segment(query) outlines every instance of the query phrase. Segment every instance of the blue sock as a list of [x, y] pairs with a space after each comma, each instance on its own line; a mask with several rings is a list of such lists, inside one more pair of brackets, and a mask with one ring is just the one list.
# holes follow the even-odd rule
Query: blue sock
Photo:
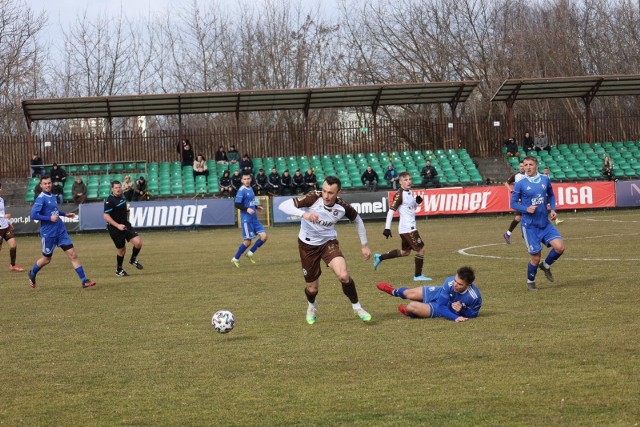
[[236, 259], [240, 259], [240, 258], [245, 251], [246, 251], [247, 247], [242, 242], [239, 247], [234, 257]]
[[86, 278], [85, 273], [82, 266], [77, 267], [75, 270], [81, 281], [82, 283]]
[[394, 296], [399, 297], [403, 299], [407, 299], [406, 298], [404, 295], [404, 291], [408, 289], [407, 287], [399, 287], [401, 288], [394, 289], [392, 293]]
[[255, 253], [264, 243], [264, 241], [262, 239], [258, 239], [253, 246], [250, 251], [253, 253]]
[[536, 276], [538, 268], [538, 266], [536, 265], [532, 265], [529, 261], [528, 266], [528, 271], [527, 276], [528, 280], [533, 281], [535, 281]]
[[545, 260], [545, 261], [549, 266], [553, 264], [562, 254], [560, 254], [553, 249], [551, 249]]
[[36, 263], [35, 263], [32, 269], [32, 275], [35, 277], [37, 273], [41, 270], [41, 267]]

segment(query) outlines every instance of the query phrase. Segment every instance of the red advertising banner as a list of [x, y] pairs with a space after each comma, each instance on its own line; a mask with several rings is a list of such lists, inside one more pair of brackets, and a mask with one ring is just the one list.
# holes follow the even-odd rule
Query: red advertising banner
[[[413, 189], [415, 195], [423, 196], [423, 202], [416, 208], [416, 215], [420, 216], [435, 215], [450, 215], [505, 212], [511, 211], [509, 206], [510, 194], [505, 186], [483, 186], [479, 187], [459, 187], [432, 189]], [[554, 183], [553, 186], [558, 210], [569, 209], [586, 209], [615, 207], [615, 194], [613, 182], [586, 182], [584, 183]], [[391, 201], [396, 192], [390, 192], [389, 197]]]

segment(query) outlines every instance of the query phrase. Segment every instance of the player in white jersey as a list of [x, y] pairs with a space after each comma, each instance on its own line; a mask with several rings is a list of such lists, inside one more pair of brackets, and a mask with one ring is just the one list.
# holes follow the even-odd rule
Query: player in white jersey
[[334, 176], [327, 176], [322, 186], [322, 192], [313, 191], [300, 198], [286, 200], [280, 204], [279, 209], [283, 212], [292, 216], [301, 217], [301, 226], [298, 238], [299, 253], [306, 284], [305, 291], [308, 302], [306, 319], [309, 324], [314, 324], [316, 320], [318, 286], [321, 273], [320, 262], [324, 261], [333, 271], [341, 283], [344, 294], [349, 298], [354, 312], [360, 319], [366, 322], [371, 321], [371, 315], [363, 309], [359, 302], [355, 284], [348, 271], [345, 259], [340, 250], [335, 224], [345, 217], [355, 224], [361, 243], [361, 250], [365, 260], [369, 259], [371, 255], [367, 242], [366, 230], [362, 219], [354, 208], [338, 196], [341, 186], [340, 180]]
[[[519, 166], [519, 172], [511, 175], [505, 183], [510, 196], [512, 190], [511, 186], [523, 179], [526, 176], [523, 163], [524, 162], [520, 161]], [[508, 229], [504, 234], [503, 237], [506, 243], [510, 245], [510, 238], [513, 231], [521, 221], [521, 217], [520, 213], [516, 212], [515, 216], [510, 225]]]
[[[24, 269], [16, 265], [17, 244], [13, 227], [9, 220], [11, 218], [11, 214], [5, 213], [5, 208], [4, 199], [0, 196], [0, 250], [2, 249], [2, 245], [5, 240], [8, 243], [10, 252], [10, 264], [9, 271], [23, 272]], [[0, 193], [2, 190], [2, 185], [0, 182]]]
[[390, 229], [395, 211], [399, 213], [399, 221], [398, 230], [401, 240], [401, 248], [392, 250], [383, 254], [376, 253], [374, 256], [373, 268], [377, 269], [380, 263], [385, 260], [400, 257], [408, 256], [412, 250], [416, 252], [415, 259], [414, 281], [430, 281], [432, 279], [423, 275], [422, 270], [423, 270], [425, 247], [424, 242], [421, 238], [417, 229], [415, 212], [416, 206], [422, 202], [422, 196], [414, 197], [412, 190], [412, 178], [409, 172], [406, 171], [399, 174], [399, 180], [400, 188], [396, 193], [392, 201], [387, 215], [385, 227], [383, 234], [387, 239], [392, 236]]

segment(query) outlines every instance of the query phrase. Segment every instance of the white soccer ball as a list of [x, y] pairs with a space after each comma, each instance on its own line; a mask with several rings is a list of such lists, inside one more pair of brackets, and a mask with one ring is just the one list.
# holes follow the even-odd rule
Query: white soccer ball
[[225, 334], [233, 330], [236, 322], [235, 318], [232, 312], [225, 310], [219, 310], [212, 316], [211, 323], [212, 327], [216, 332], [220, 333]]

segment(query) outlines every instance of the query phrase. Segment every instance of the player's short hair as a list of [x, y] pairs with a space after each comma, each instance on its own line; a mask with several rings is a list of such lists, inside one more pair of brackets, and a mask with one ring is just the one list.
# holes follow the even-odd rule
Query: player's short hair
[[121, 185], [121, 182], [117, 180], [115, 180], [111, 182], [111, 186], [112, 188], [116, 185]]
[[538, 160], [537, 157], [533, 156], [527, 156], [521, 161], [531, 160], [535, 162], [537, 164], [538, 164]]
[[410, 172], [406, 171], [401, 172], [398, 176], [400, 178], [402, 178], [406, 176], [411, 176]]
[[472, 267], [464, 266], [458, 269], [457, 272], [458, 277], [463, 280], [469, 284], [473, 283], [475, 279], [475, 273]]
[[341, 182], [339, 178], [335, 176], [328, 176], [326, 177], [325, 178], [325, 182], [330, 185], [337, 185], [339, 191], [341, 188]]
[[250, 170], [245, 169], [245, 170], [242, 171], [242, 176], [252, 176], [252, 174]]
[[40, 182], [42, 182], [42, 181], [47, 179], [51, 179], [51, 175], [47, 174], [45, 174], [40, 177]]

